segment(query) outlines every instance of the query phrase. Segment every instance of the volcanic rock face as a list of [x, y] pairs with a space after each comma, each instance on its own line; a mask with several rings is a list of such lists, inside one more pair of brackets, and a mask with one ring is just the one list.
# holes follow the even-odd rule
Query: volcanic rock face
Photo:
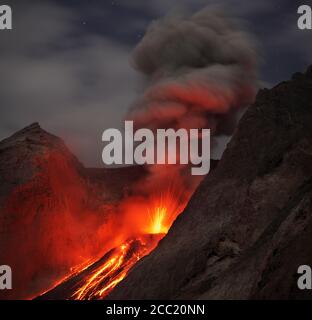
[[[94, 169], [85, 169], [66, 147], [62, 140], [42, 130], [39, 125], [35, 123], [0, 142], [0, 264], [10, 265], [13, 271], [13, 290], [7, 291], [0, 291], [0, 298], [30, 298], [40, 293], [53, 285], [56, 280], [68, 274], [71, 267], [103, 254], [114, 245], [110, 243], [110, 237], [113, 231], [113, 204], [126, 192], [121, 184], [117, 185], [120, 176], [125, 176], [125, 170]], [[138, 177], [134, 167], [130, 171], [133, 180]]]
[[124, 281], [119, 284], [109, 296], [110, 299], [245, 299], [306, 298], [305, 292], [297, 289], [297, 270], [299, 265], [312, 265], [312, 83], [312, 67], [304, 74], [296, 74], [291, 81], [281, 83], [271, 90], [260, 91], [255, 102], [244, 115], [216, 170], [207, 176], [193, 196], [185, 211], [178, 217], [168, 234], [151, 254], [140, 261]]
[[34, 174], [36, 170], [36, 166], [34, 164], [34, 156], [36, 155], [45, 153], [49, 149], [57, 150], [67, 156], [77, 170], [81, 170], [82, 168], [81, 164], [71, 155], [69, 153], [62, 141], [57, 137], [50, 134], [41, 129], [38, 123], [35, 123], [16, 133], [10, 137], [0, 142], [0, 165], [0, 177], [1, 181], [0, 188], [0, 194], [1, 200], [17, 185], [27, 182]]

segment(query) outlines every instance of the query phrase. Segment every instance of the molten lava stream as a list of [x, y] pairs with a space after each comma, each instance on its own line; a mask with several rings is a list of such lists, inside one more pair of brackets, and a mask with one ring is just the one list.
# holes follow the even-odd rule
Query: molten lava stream
[[95, 268], [91, 274], [83, 278], [78, 287], [70, 298], [81, 300], [102, 299], [106, 296], [113, 290], [115, 286], [125, 278], [132, 267], [143, 257], [150, 253], [157, 245], [160, 240], [165, 236], [174, 220], [184, 207], [179, 205], [172, 199], [162, 198], [153, 204], [153, 210], [147, 210], [148, 215], [144, 214], [145, 220], [147, 216], [146, 227], [141, 235], [135, 238], [129, 239], [116, 248], [112, 250], [109, 256], [105, 261]]
[[91, 275], [84, 279], [82, 284], [75, 292], [72, 296], [73, 299], [82, 300], [100, 299], [106, 296], [118, 283], [124, 279], [128, 272], [135, 263], [155, 248], [160, 237], [146, 235], [136, 239], [131, 239], [114, 249], [111, 255], [106, 262], [105, 262], [93, 271]]

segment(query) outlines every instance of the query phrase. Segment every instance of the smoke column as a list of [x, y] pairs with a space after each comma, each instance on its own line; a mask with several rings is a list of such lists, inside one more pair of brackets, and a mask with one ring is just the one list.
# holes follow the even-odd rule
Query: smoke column
[[[183, 128], [187, 129], [196, 128], [210, 128], [214, 137], [220, 134], [229, 134], [233, 131], [236, 120], [235, 115], [239, 109], [251, 103], [254, 99], [257, 85], [257, 57], [255, 43], [247, 33], [240, 27], [239, 23], [219, 10], [206, 8], [190, 16], [182, 15], [172, 15], [154, 22], [149, 26], [144, 37], [134, 50], [132, 57], [132, 65], [145, 76], [146, 86], [144, 94], [133, 104], [127, 118], [133, 120], [137, 128], [149, 128], [153, 130], [160, 128]], [[150, 168], [151, 175], [149, 180], [151, 185], [161, 185], [163, 181], [168, 182], [168, 173], [176, 171], [184, 187], [194, 189], [192, 182], [194, 178], [181, 166], [175, 168], [155, 165]]]

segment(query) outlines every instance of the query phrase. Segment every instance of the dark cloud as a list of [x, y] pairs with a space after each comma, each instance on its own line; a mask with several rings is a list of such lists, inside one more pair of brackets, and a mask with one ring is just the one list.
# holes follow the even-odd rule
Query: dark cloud
[[64, 7], [46, 2], [35, 6], [19, 5], [17, 10], [13, 10], [14, 14], [14, 28], [10, 33], [0, 33], [1, 53], [0, 66], [1, 72], [4, 76], [0, 87], [1, 107], [1, 123], [0, 138], [3, 138], [26, 125], [38, 120], [44, 128], [62, 136], [73, 150], [89, 165], [100, 165], [101, 144], [101, 134], [104, 129], [111, 126], [118, 126], [136, 92], [137, 76], [128, 62], [130, 47], [121, 43], [95, 33], [81, 31], [83, 22], [76, 12]]

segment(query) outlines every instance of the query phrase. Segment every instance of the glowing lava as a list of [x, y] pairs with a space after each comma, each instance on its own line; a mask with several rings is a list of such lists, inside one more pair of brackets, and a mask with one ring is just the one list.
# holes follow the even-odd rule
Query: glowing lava
[[150, 233], [152, 234], [156, 234], [167, 233], [168, 230], [167, 229], [164, 225], [164, 220], [167, 214], [167, 208], [163, 207], [156, 207], [152, 213], [149, 212], [149, 214], [151, 218], [151, 229]]
[[113, 249], [106, 261], [102, 263], [99, 263], [99, 266], [95, 268], [89, 276], [83, 278], [79, 288], [74, 293], [71, 298], [78, 300], [86, 300], [99, 299], [103, 298], [110, 293], [115, 286], [125, 278], [129, 271], [135, 263], [154, 249], [160, 238], [151, 236], [146, 236], [136, 239], [132, 239], [127, 241], [118, 247]]
[[125, 270], [118, 272], [125, 259], [129, 243], [125, 243], [120, 246], [109, 260], [103, 265], [96, 269], [90, 277], [85, 280], [85, 284], [83, 285], [74, 293], [73, 298], [78, 300], [87, 299], [89, 300], [95, 297], [102, 297], [106, 293], [107, 293], [119, 282], [123, 279], [126, 273]]
[[182, 207], [177, 205], [177, 202], [171, 197], [167, 195], [153, 202], [152, 208], [140, 213], [143, 218], [147, 216], [148, 219], [143, 234], [126, 241], [110, 252], [108, 257], [103, 261], [94, 264], [97, 266], [86, 276], [81, 279], [78, 286], [70, 298], [79, 300], [102, 299], [110, 293], [116, 285], [122, 281], [127, 275], [131, 268], [143, 257], [150, 253], [157, 245], [160, 239], [164, 237], [176, 217], [181, 211]]
[[[87, 262], [78, 272], [79, 267], [72, 271], [71, 273], [61, 284], [58, 282], [56, 287], [42, 296], [42, 298], [55, 299], [62, 298], [60, 299], [94, 300], [103, 299], [126, 277], [134, 265], [141, 259], [155, 249], [159, 241], [166, 235], [175, 219], [184, 208], [187, 202], [185, 198], [179, 197], [175, 192], [167, 192], [159, 197], [139, 198], [129, 199], [128, 205], [122, 208], [129, 216], [127, 220], [122, 222], [128, 227], [120, 230], [120, 244], [108, 252], [100, 259]], [[118, 233], [115, 234], [117, 239]]]

